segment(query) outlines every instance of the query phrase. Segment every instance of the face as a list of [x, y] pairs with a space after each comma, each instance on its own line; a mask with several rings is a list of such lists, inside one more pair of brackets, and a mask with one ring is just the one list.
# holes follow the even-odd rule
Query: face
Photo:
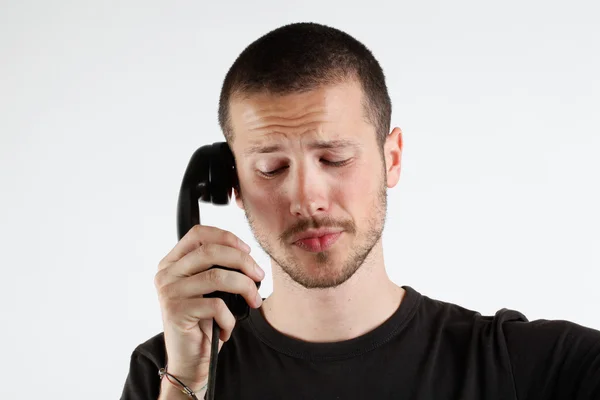
[[[394, 187], [399, 177], [401, 147], [401, 132], [397, 128], [388, 136], [383, 158], [377, 145], [374, 126], [364, 116], [362, 91], [358, 83], [348, 82], [319, 88], [309, 92], [280, 96], [261, 94], [232, 99], [230, 105], [231, 121], [235, 139], [232, 145], [240, 184], [240, 192], [235, 193], [237, 203], [244, 211], [251, 229], [261, 247], [289, 278], [305, 288], [332, 288], [344, 283], [359, 269], [371, 251], [380, 241], [385, 222], [387, 203], [387, 187]], [[332, 228], [343, 231], [331, 247], [311, 251], [294, 243], [296, 236], [307, 229]]]

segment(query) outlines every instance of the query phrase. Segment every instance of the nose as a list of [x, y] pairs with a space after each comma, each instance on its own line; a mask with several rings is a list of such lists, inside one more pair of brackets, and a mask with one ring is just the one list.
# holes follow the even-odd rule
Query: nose
[[319, 172], [317, 167], [312, 167], [304, 165], [300, 165], [288, 174], [291, 189], [289, 192], [291, 196], [290, 203], [290, 212], [296, 217], [311, 218], [320, 213], [326, 212], [328, 208], [328, 186], [326, 178], [322, 172]]

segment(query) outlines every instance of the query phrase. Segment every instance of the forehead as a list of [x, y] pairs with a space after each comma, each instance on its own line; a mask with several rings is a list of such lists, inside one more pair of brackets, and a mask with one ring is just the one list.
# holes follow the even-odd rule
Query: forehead
[[[324, 149], [339, 150], [351, 149], [350, 150], [360, 150], [360, 144], [357, 140], [345, 139], [322, 140], [316, 139], [318, 140], [313, 140], [307, 143], [306, 147], [310, 150]], [[268, 144], [258, 141], [251, 141], [248, 146], [244, 149], [243, 153], [246, 157], [258, 154], [268, 154], [283, 150], [284, 147], [278, 143], [274, 144]]]
[[363, 110], [363, 94], [359, 84], [354, 81], [346, 81], [335, 85], [322, 86], [310, 91], [280, 95], [265, 92], [233, 97], [230, 102], [231, 127], [235, 136], [235, 140], [246, 155], [250, 150], [259, 151], [268, 145], [273, 149], [281, 140], [297, 138], [311, 132], [311, 141], [314, 147], [328, 146], [325, 142], [338, 141], [330, 144], [338, 147], [351, 145], [349, 141], [356, 131], [367, 125]]

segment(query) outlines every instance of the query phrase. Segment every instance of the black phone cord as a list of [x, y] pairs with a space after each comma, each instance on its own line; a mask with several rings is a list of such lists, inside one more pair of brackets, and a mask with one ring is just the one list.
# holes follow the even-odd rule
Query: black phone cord
[[217, 361], [218, 353], [218, 349], [220, 337], [220, 328], [215, 319], [213, 319], [212, 337], [211, 346], [211, 352], [209, 366], [209, 370], [207, 391], [204, 400], [214, 400], [214, 392], [216, 384]]

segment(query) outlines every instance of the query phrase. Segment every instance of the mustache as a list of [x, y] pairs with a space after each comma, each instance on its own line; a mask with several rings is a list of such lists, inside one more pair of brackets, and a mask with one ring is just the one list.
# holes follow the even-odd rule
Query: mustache
[[309, 229], [330, 228], [340, 228], [350, 233], [354, 233], [355, 227], [351, 221], [339, 221], [327, 216], [326, 218], [316, 219], [305, 219], [298, 222], [293, 226], [285, 231], [280, 238], [284, 242], [289, 240], [291, 237], [296, 235]]

